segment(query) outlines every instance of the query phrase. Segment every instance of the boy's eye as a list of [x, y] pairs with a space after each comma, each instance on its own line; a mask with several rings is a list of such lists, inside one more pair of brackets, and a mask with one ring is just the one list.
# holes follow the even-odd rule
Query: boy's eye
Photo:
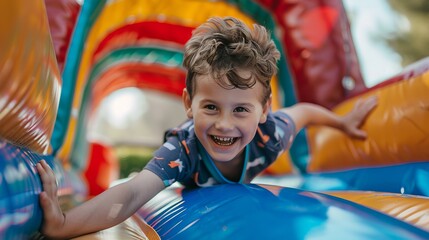
[[243, 107], [238, 107], [234, 109], [234, 112], [248, 112], [248, 109], [247, 109]]
[[213, 111], [217, 109], [215, 105], [209, 104], [210, 105], [206, 105], [205, 108], [209, 110], [213, 110]]

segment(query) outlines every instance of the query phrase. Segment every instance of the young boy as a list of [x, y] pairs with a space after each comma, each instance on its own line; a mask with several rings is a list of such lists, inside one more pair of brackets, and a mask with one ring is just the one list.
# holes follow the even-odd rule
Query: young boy
[[252, 31], [240, 21], [233, 18], [212, 18], [195, 30], [185, 49], [184, 65], [188, 71], [186, 83], [182, 98], [189, 121], [167, 133], [165, 144], [154, 153], [154, 157], [142, 171], [127, 182], [111, 188], [98, 196], [63, 214], [57, 202], [57, 189], [53, 172], [44, 161], [36, 165], [43, 183], [44, 190], [40, 195], [40, 202], [44, 212], [44, 222], [41, 230], [45, 235], [56, 238], [67, 238], [104, 229], [120, 223], [129, 217], [159, 192], [177, 180], [187, 186], [207, 186], [226, 183], [248, 183], [275, 160], [280, 153], [288, 149], [297, 132], [308, 125], [325, 125], [339, 129], [352, 137], [365, 138], [365, 133], [358, 128], [377, 103], [376, 99], [369, 99], [358, 105], [346, 116], [340, 117], [321, 107], [311, 104], [301, 103], [274, 113], [270, 112], [271, 95], [270, 80], [277, 71], [276, 63], [280, 55], [264, 26], [254, 25]]

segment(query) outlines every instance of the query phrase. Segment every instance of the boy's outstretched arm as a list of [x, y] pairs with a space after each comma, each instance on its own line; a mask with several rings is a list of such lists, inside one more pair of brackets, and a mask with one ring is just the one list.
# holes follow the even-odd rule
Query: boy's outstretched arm
[[367, 137], [367, 133], [360, 129], [361, 126], [370, 113], [377, 105], [378, 101], [375, 96], [357, 102], [352, 110], [344, 116], [340, 116], [327, 109], [324, 108], [318, 105], [307, 103], [299, 103], [291, 107], [279, 110], [286, 112], [293, 120], [295, 124], [297, 132], [306, 127], [312, 125], [322, 125], [336, 128], [355, 138], [364, 139]]
[[145, 169], [128, 181], [111, 188], [99, 195], [65, 213], [60, 209], [57, 198], [57, 188], [54, 173], [46, 162], [42, 160], [36, 166], [42, 181], [44, 191], [40, 195], [40, 201], [44, 216], [41, 232], [45, 235], [51, 238], [69, 238], [105, 229], [120, 223], [132, 215], [143, 205], [163, 189], [164, 185], [161, 179], [153, 173]]

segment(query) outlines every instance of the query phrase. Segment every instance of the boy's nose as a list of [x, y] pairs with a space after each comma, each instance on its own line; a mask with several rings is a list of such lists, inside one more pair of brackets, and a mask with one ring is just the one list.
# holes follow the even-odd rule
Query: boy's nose
[[225, 131], [233, 129], [233, 122], [230, 118], [230, 117], [225, 114], [218, 116], [216, 123], [215, 124], [215, 128], [222, 131]]

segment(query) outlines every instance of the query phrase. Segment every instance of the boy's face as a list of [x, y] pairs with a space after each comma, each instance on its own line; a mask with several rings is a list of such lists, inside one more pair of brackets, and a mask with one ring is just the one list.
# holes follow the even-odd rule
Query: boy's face
[[[221, 87], [209, 76], [205, 75], [197, 75], [195, 81], [197, 82], [194, 96], [191, 102], [189, 95], [185, 89], [183, 95], [183, 100], [185, 105], [187, 116], [194, 119], [194, 130], [199, 140], [213, 160], [219, 162], [227, 162], [240, 157], [244, 148], [254, 137], [259, 123], [264, 123], [269, 109], [270, 100], [263, 107], [261, 102], [263, 90], [263, 85], [258, 82], [251, 88], [243, 90], [235, 88], [228, 90]], [[245, 77], [247, 72], [243, 71], [240, 74]]]

